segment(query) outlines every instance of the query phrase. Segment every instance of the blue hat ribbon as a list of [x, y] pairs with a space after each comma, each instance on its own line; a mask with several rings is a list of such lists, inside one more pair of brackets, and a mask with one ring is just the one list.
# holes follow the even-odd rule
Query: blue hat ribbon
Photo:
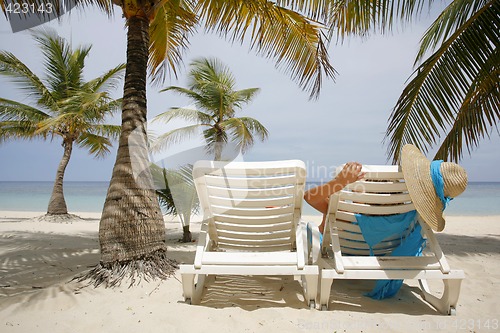
[[435, 191], [438, 197], [442, 203], [443, 205], [443, 210], [445, 209], [449, 202], [449, 201], [454, 199], [449, 197], [445, 197], [444, 192], [444, 182], [440, 169], [441, 164], [444, 160], [436, 160], [431, 162], [430, 167], [430, 174], [434, 185]]

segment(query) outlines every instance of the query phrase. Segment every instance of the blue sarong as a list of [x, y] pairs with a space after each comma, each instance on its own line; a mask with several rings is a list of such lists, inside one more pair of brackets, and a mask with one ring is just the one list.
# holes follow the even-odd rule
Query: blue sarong
[[307, 239], [309, 244], [312, 244], [312, 241], [313, 227], [315, 232], [319, 233], [319, 237], [320, 245], [322, 244], [323, 236], [323, 234], [319, 231], [318, 226], [311, 222], [308, 222], [306, 225]]
[[[371, 216], [356, 214], [356, 218], [361, 230], [362, 234], [370, 248], [370, 254], [373, 255], [372, 248], [386, 238], [393, 235], [399, 235], [402, 239], [400, 245], [392, 251], [391, 256], [420, 256], [425, 246], [425, 241], [421, 235], [421, 226], [417, 224], [415, 228], [405, 237], [403, 233], [415, 221], [416, 215], [416, 210], [401, 214], [382, 216]], [[373, 290], [365, 295], [377, 300], [393, 297], [399, 290], [402, 285], [403, 280], [378, 280]]]

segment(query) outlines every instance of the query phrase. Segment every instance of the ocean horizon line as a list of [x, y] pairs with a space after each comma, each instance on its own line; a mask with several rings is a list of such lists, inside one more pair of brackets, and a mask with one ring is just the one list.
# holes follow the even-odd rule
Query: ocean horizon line
[[[47, 209], [53, 186], [53, 181], [0, 181], [0, 210], [19, 211], [43, 211]], [[492, 215], [500, 215], [500, 182], [470, 182], [465, 192], [452, 201], [446, 210], [447, 215], [487, 216]], [[64, 193], [67, 205], [69, 211], [96, 212], [102, 211], [109, 185], [109, 181], [65, 181]], [[304, 202], [303, 215], [313, 215], [320, 214]], [[315, 181], [306, 181], [306, 190], [323, 183]]]

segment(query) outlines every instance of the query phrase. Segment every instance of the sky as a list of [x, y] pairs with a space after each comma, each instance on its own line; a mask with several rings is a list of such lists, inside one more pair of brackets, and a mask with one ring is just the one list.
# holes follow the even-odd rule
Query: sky
[[[265, 142], [256, 142], [252, 149], [242, 157], [245, 161], [301, 159], [308, 165], [308, 180], [327, 179], [336, 166], [349, 161], [358, 161], [364, 164], [390, 164], [387, 158], [387, 144], [383, 142], [389, 115], [412, 72], [419, 40], [436, 15], [425, 14], [423, 18], [385, 35], [375, 34], [366, 39], [354, 38], [341, 44], [332, 43], [329, 48], [331, 62], [339, 74], [334, 81], [330, 79], [324, 80], [319, 100], [309, 100], [309, 94], [301, 89], [285, 72], [275, 67], [273, 60], [261, 57], [244, 45], [233, 44], [215, 35], [200, 32], [191, 38], [178, 79], [171, 77], [159, 86], [148, 85], [148, 118], [150, 119], [172, 107], [190, 105], [190, 100], [170, 92], [159, 93], [160, 89], [170, 85], [185, 86], [188, 65], [193, 59], [201, 57], [216, 57], [229, 67], [236, 79], [236, 89], [259, 87], [262, 91], [236, 115], [257, 118], [271, 133]], [[53, 21], [42, 26], [53, 28], [74, 46], [93, 44], [92, 49], [86, 61], [85, 78], [90, 80], [126, 60], [126, 30], [118, 7], [112, 19], [95, 9], [75, 10], [63, 16], [60, 22]], [[51, 141], [10, 141], [0, 145], [0, 181], [52, 181], [63, 152], [59, 139]], [[470, 181], [500, 181], [500, 175], [497, 171], [500, 160], [500, 136], [493, 130], [490, 139], [486, 139], [469, 155], [466, 151], [460, 164], [467, 170]], [[110, 179], [116, 156], [116, 144], [107, 158], [95, 160], [82, 149], [74, 149], [65, 177], [66, 181], [106, 181]], [[38, 75], [43, 76], [40, 52], [28, 31], [13, 32], [5, 17], [0, 14], [0, 49], [13, 53]], [[27, 102], [19, 89], [5, 78], [0, 77], [0, 97]], [[193, 140], [163, 153], [173, 155], [202, 145], [202, 140]], [[180, 121], [167, 125], [153, 126], [156, 130], [165, 131], [184, 124]], [[120, 120], [118, 113], [110, 122], [118, 124]], [[116, 90], [116, 99], [122, 94], [122, 88]], [[427, 156], [432, 159], [432, 150]]]

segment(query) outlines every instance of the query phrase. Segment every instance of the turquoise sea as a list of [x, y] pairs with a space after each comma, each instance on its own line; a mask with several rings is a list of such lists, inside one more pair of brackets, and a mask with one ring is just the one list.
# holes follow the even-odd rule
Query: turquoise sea
[[[0, 210], [5, 211], [46, 211], [52, 188], [53, 183], [44, 181], [38, 182], [10, 182], [0, 181]], [[471, 182], [463, 194], [451, 201], [446, 211], [446, 215], [500, 215], [500, 182]], [[108, 182], [73, 182], [69, 181], [65, 183], [64, 189], [66, 201], [70, 212], [101, 212], [103, 207], [108, 186]], [[315, 215], [320, 214], [308, 205], [304, 203], [303, 215]], [[307, 183], [307, 189], [320, 184], [315, 182]]]

